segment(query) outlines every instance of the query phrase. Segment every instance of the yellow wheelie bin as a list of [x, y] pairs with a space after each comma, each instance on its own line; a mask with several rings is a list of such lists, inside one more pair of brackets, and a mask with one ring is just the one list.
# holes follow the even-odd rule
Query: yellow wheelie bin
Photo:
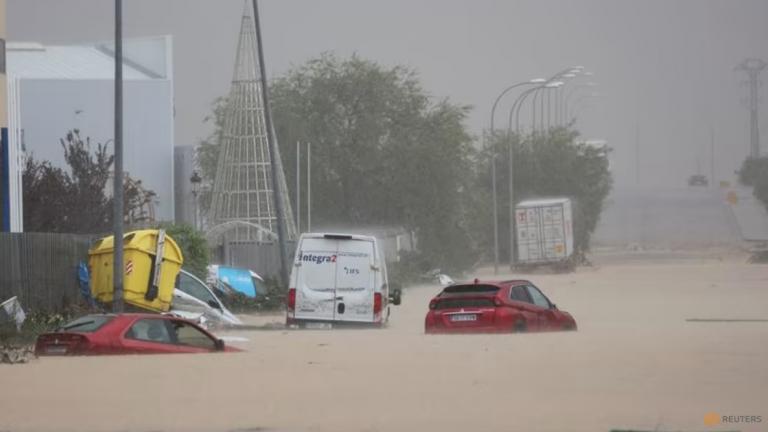
[[[180, 249], [173, 239], [165, 234], [164, 230], [139, 230], [126, 233], [123, 238], [124, 252], [124, 302], [141, 309], [158, 312], [167, 312], [170, 308], [176, 278], [183, 264], [183, 257]], [[99, 239], [89, 251], [89, 268], [91, 276], [91, 289], [93, 297], [101, 303], [110, 304], [113, 300], [113, 260], [114, 246], [113, 235]], [[163, 257], [158, 264], [157, 255]]]

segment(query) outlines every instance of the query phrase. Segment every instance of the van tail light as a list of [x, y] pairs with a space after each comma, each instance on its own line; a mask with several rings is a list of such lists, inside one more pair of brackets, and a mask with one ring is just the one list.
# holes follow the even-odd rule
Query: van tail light
[[287, 307], [289, 311], [293, 311], [295, 310], [296, 300], [296, 289], [291, 287], [288, 291], [287, 302]]
[[378, 292], [374, 293], [374, 304], [373, 309], [374, 315], [377, 315], [381, 313], [382, 309], [382, 294]]

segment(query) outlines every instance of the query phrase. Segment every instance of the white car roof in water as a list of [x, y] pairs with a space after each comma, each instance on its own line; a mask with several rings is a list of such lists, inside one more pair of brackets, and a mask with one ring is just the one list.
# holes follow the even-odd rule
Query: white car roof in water
[[318, 239], [331, 237], [329, 238], [334, 239], [344, 239], [343, 237], [347, 237], [351, 240], [372, 241], [376, 241], [375, 237], [371, 236], [354, 234], [342, 233], [305, 233], [301, 235], [301, 239]]

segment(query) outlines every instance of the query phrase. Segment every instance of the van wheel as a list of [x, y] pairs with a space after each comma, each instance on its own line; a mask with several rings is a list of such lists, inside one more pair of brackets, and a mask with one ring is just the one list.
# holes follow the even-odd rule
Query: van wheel
[[523, 333], [527, 331], [527, 327], [526, 323], [524, 319], [519, 319], [515, 322], [513, 330], [516, 333]]

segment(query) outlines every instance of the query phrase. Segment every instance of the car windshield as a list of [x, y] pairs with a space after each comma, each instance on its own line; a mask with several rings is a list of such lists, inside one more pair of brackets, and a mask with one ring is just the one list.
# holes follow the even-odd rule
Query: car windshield
[[192, 296], [208, 304], [212, 301], [215, 305], [219, 303], [204, 284], [188, 274], [182, 272], [179, 274], [178, 285], [177, 287], [183, 292]]
[[74, 320], [64, 325], [60, 329], [60, 331], [69, 331], [83, 333], [88, 333], [93, 332], [99, 329], [108, 322], [112, 320], [113, 316], [103, 315], [87, 315]]

